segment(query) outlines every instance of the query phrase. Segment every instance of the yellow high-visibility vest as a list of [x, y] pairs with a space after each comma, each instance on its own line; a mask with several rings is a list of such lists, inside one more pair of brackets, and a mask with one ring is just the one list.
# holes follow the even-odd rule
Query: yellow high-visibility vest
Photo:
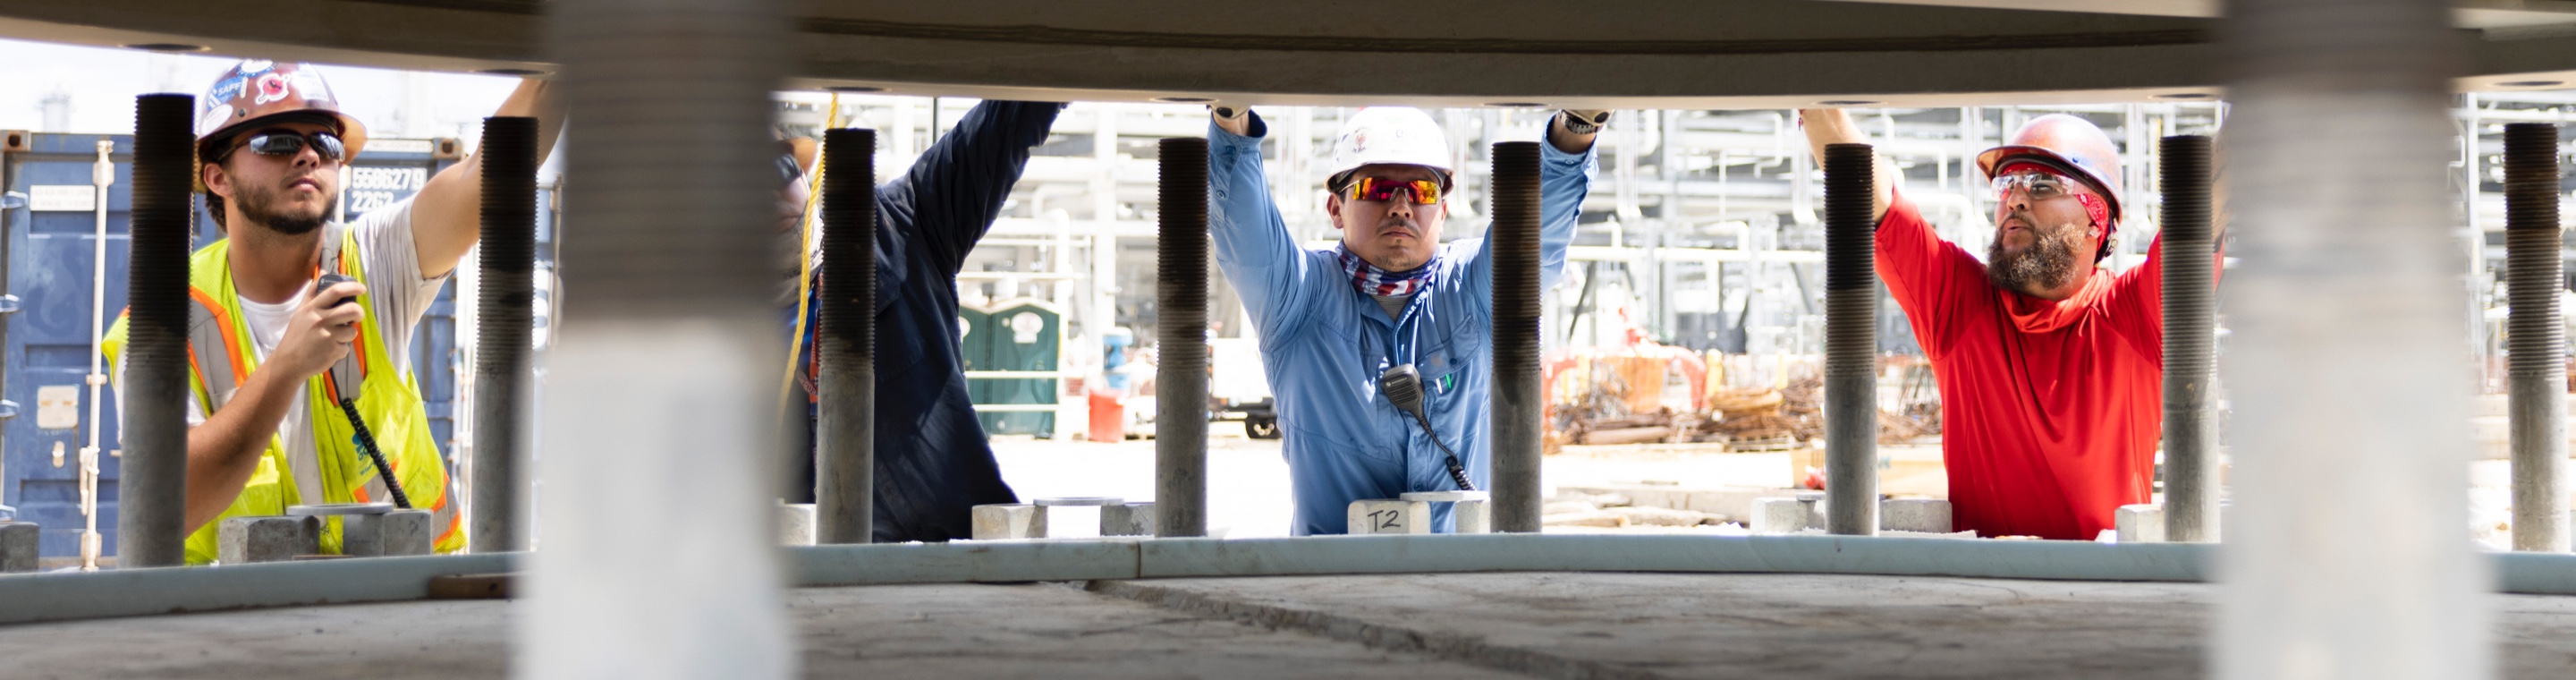
[[[192, 533], [186, 541], [186, 562], [204, 565], [216, 559], [219, 524], [231, 517], [284, 515], [289, 505], [391, 501], [371, 461], [355, 446], [353, 426], [333, 398], [329, 370], [307, 382], [308, 417], [317, 459], [300, 466], [289, 460], [281, 437], [273, 432], [256, 468], [240, 494], [220, 516]], [[434, 511], [435, 552], [452, 553], [463, 548], [464, 538], [452, 481], [433, 438], [413, 375], [394, 370], [368, 293], [357, 300], [364, 313], [349, 361], [361, 374], [358, 409], [415, 509]], [[215, 241], [193, 253], [191, 261], [189, 333], [190, 383], [204, 416], [211, 418], [258, 367], [252, 337], [244, 324], [227, 256], [229, 239]], [[325, 230], [322, 261], [363, 284], [354, 232], [335, 223]], [[128, 340], [128, 322], [122, 312], [101, 345], [108, 362], [113, 366]], [[340, 518], [326, 517], [320, 541], [324, 554], [341, 553]], [[318, 473], [317, 484], [300, 484], [295, 471], [300, 467]], [[318, 487], [321, 498], [308, 498], [304, 489]]]

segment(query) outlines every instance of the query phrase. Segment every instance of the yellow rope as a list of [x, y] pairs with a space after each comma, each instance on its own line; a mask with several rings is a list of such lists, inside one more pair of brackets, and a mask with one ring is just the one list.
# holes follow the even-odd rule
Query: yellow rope
[[[800, 274], [797, 299], [797, 309], [784, 376], [777, 403], [781, 418], [785, 417], [790, 399], [797, 385], [796, 374], [803, 364], [797, 358], [803, 350], [814, 272], [814, 249], [816, 245], [812, 236], [813, 228], [819, 218], [814, 211], [818, 201], [827, 156], [818, 139], [814, 170], [810, 177], [809, 195], [804, 207], [798, 233], [801, 253], [799, 261]], [[838, 124], [839, 95], [834, 93], [824, 121], [826, 129]]]

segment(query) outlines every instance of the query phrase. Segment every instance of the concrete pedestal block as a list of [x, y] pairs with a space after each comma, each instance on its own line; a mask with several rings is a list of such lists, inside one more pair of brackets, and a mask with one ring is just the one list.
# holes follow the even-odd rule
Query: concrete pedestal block
[[1347, 527], [1349, 534], [1431, 534], [1429, 502], [1421, 501], [1388, 500], [1356, 500], [1348, 506]]
[[1756, 499], [1753, 504], [1751, 516], [1747, 521], [1747, 528], [1756, 533], [1793, 533], [1808, 527], [1811, 513], [1810, 503], [1794, 498], [1773, 497]]
[[1096, 538], [1103, 535], [1103, 531], [1107, 526], [1105, 508], [1124, 505], [1123, 499], [1115, 497], [1051, 497], [1035, 499], [1034, 503], [1047, 517], [1044, 532], [1038, 537], [1051, 538]]
[[2115, 512], [2115, 527], [2118, 543], [2150, 543], [2166, 541], [2166, 530], [2163, 510], [2160, 504], [2134, 504], [2119, 507]]
[[1799, 492], [1795, 497], [1808, 508], [1808, 517], [1804, 528], [1822, 529], [1827, 526], [1828, 493], [1820, 491]]
[[1490, 533], [1490, 493], [1483, 491], [1459, 491], [1406, 492], [1400, 495], [1399, 500], [1438, 504], [1445, 503], [1452, 504], [1453, 533], [1465, 534], [1474, 533]]
[[1047, 532], [1046, 514], [1039, 507], [1029, 504], [994, 504], [976, 506], [971, 510], [972, 538], [976, 540], [1002, 540], [1044, 538]]
[[1453, 507], [1453, 517], [1455, 524], [1455, 534], [1478, 534], [1491, 533], [1491, 506], [1488, 500], [1457, 501]]
[[1953, 531], [1952, 505], [1946, 500], [1922, 499], [1890, 499], [1881, 502], [1880, 518], [1882, 530], [1930, 533], [1948, 533]]
[[777, 527], [779, 544], [789, 546], [811, 546], [817, 544], [816, 504], [783, 504], [778, 505]]
[[317, 554], [321, 552], [319, 541], [323, 520], [316, 516], [255, 516], [227, 518], [219, 526], [217, 559], [224, 564], [240, 564], [287, 561], [301, 555]]
[[40, 529], [38, 524], [30, 522], [8, 521], [0, 523], [0, 573], [21, 572], [32, 572], [38, 570], [38, 556]]
[[342, 554], [353, 556], [392, 556], [425, 555], [431, 554], [436, 535], [432, 526], [433, 512], [415, 509], [393, 511], [380, 514], [342, 515]]
[[1101, 506], [1100, 536], [1154, 536], [1156, 531], [1154, 503], [1124, 503], [1117, 505]]

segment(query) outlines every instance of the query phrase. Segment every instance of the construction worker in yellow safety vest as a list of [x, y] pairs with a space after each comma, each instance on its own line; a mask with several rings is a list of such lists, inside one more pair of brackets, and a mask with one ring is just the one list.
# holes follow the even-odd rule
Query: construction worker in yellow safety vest
[[[418, 319], [480, 235], [480, 155], [439, 171], [411, 198], [372, 210], [348, 225], [332, 221], [346, 166], [368, 140], [363, 124], [344, 112], [319, 72], [308, 64], [244, 60], [221, 75], [197, 103], [197, 186], [225, 237], [198, 249], [191, 258], [189, 348], [191, 380], [185, 509], [187, 563], [207, 564], [216, 558], [218, 526], [225, 517], [283, 515], [290, 505], [390, 501], [386, 482], [358, 447], [332, 375], [357, 375], [356, 409], [414, 508], [434, 512], [435, 552], [454, 553], [464, 545], [457, 488], [432, 437], [409, 359], [409, 342]], [[540, 149], [550, 149], [562, 117], [546, 82], [526, 79], [494, 115], [538, 117]], [[101, 346], [115, 372], [120, 402], [127, 323], [122, 313]], [[324, 554], [340, 553], [340, 523], [329, 517], [319, 541]], [[326, 272], [350, 279], [315, 290]]]

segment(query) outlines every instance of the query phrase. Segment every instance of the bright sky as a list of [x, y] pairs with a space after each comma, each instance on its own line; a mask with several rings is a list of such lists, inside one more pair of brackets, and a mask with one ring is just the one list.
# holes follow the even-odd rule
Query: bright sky
[[[134, 97], [144, 93], [173, 92], [202, 95], [215, 78], [243, 56], [178, 55], [0, 39], [0, 97], [0, 128], [46, 132], [131, 133]], [[459, 137], [470, 147], [479, 137], [479, 122], [507, 97], [517, 78], [484, 75], [396, 71], [323, 64], [320, 70], [341, 100], [344, 111], [359, 119], [376, 138]], [[43, 114], [43, 100], [57, 92], [70, 95], [69, 121], [62, 129], [49, 129]]]

